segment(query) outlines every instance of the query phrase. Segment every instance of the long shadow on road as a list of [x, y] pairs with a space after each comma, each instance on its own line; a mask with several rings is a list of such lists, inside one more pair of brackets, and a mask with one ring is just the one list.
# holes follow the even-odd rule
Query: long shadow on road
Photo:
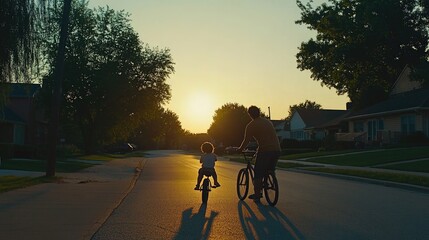
[[189, 208], [183, 211], [182, 216], [181, 223], [178, 234], [174, 237], [175, 240], [184, 239], [208, 239], [212, 226], [214, 219], [219, 213], [214, 211], [211, 211], [209, 216], [206, 218], [206, 214], [207, 204], [201, 204], [198, 213], [191, 214], [193, 208]]
[[247, 203], [243, 201], [238, 201], [238, 211], [241, 224], [246, 237], [246, 239], [283, 239], [281, 240], [289, 239], [298, 239], [300, 240], [305, 239], [303, 235], [283, 213], [274, 207], [258, 204], [258, 212], [253, 211]]

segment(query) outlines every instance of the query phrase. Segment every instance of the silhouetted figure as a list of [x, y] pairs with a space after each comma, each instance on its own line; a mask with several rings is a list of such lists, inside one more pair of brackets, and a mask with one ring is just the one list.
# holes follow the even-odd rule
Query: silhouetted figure
[[199, 190], [200, 188], [200, 184], [204, 175], [208, 175], [207, 174], [212, 176], [214, 180], [214, 187], [220, 187], [220, 185], [217, 179], [217, 175], [214, 166], [215, 168], [215, 163], [217, 160], [217, 156], [214, 152], [214, 147], [212, 143], [208, 142], [204, 142], [201, 146], [202, 155], [200, 158], [200, 162], [202, 165], [198, 172], [197, 184], [196, 185], [195, 190]]
[[260, 116], [260, 109], [255, 106], [250, 106], [248, 109], [248, 113], [252, 121], [246, 125], [243, 141], [236, 151], [242, 151], [251, 140], [256, 140], [258, 146], [256, 154], [256, 160], [254, 170], [255, 175], [253, 183], [254, 185], [254, 193], [248, 197], [258, 202], [262, 196], [262, 180], [268, 171], [275, 171], [275, 169], [281, 150], [280, 144], [274, 127], [270, 120]]

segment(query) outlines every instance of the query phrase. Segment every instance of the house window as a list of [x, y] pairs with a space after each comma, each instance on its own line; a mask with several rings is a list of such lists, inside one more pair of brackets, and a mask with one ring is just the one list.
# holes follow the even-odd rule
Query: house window
[[416, 123], [415, 115], [405, 115], [401, 117], [401, 130], [402, 134], [407, 135], [408, 135], [411, 133], [415, 132], [415, 121]]
[[304, 132], [302, 131], [293, 131], [295, 132], [291, 132], [291, 136], [293, 139], [302, 140], [304, 139]]
[[363, 121], [357, 121], [359, 122], [354, 122], [354, 132], [364, 132], [364, 125]]
[[372, 120], [369, 120], [368, 123], [368, 141], [371, 141], [380, 140], [378, 136], [378, 131], [383, 130], [384, 130], [384, 121], [381, 119], [376, 119]]

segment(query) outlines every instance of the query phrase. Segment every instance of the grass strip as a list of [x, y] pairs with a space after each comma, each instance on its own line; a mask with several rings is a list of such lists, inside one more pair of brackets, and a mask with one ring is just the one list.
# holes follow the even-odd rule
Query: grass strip
[[110, 161], [114, 159], [119, 158], [115, 155], [107, 154], [94, 154], [92, 155], [86, 155], [78, 157], [77, 159], [82, 160], [99, 161]]
[[[291, 163], [287, 162], [288, 163], [282, 162], [278, 162], [277, 165], [277, 167], [282, 168], [292, 168], [307, 167], [311, 167], [310, 165], [306, 164], [295, 163]], [[229, 160], [232, 161], [247, 164], [247, 161], [242, 157], [230, 157]], [[253, 164], [254, 164], [253, 160], [252, 163]]]
[[318, 151], [302, 153], [297, 154], [283, 155], [279, 158], [281, 159], [288, 160], [292, 160], [309, 158], [320, 157], [333, 155], [340, 154], [352, 153], [357, 152], [361, 152], [358, 150], [340, 150], [338, 151]]
[[[2, 165], [1, 165], [0, 169], [17, 170], [27, 171], [46, 172], [46, 161], [42, 160], [5, 160], [7, 161], [2, 161]], [[76, 161], [56, 161], [56, 172], [62, 172], [66, 173], [70, 172], [74, 172], [96, 165], [94, 164]]]
[[27, 187], [43, 183], [46, 183], [58, 181], [61, 178], [55, 177], [39, 177], [35, 178], [29, 177], [5, 176], [0, 176], [0, 193], [1, 193], [13, 190]]
[[361, 177], [365, 178], [381, 180], [389, 181], [393, 182], [409, 184], [427, 187], [429, 187], [429, 177], [410, 175], [409, 174], [391, 173], [373, 171], [355, 170], [348, 169], [320, 168], [305, 168], [308, 170], [318, 172], [323, 172], [327, 173], [344, 175]]
[[75, 159], [81, 160], [100, 161], [110, 161], [116, 159], [120, 159], [130, 157], [144, 157], [145, 153], [144, 151], [135, 151], [131, 152], [122, 154], [111, 154], [107, 153], [101, 154], [95, 154], [80, 156]]
[[294, 168], [307, 167], [311, 167], [311, 166], [307, 164], [308, 165], [304, 164], [296, 163], [292, 163], [286, 162], [288, 163], [280, 162], [278, 164], [277, 162], [277, 167], [282, 168]]

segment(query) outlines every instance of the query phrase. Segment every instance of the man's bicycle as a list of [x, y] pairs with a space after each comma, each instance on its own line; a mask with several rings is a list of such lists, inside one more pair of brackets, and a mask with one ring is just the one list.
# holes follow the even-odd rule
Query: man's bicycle
[[[243, 151], [243, 156], [247, 163], [247, 167], [240, 169], [237, 178], [237, 194], [240, 200], [244, 200], [247, 197], [249, 189], [249, 183], [251, 178], [253, 183], [254, 177], [254, 168], [251, 163], [252, 159], [254, 159], [256, 151]], [[266, 200], [270, 206], [274, 206], [278, 203], [279, 191], [278, 182], [274, 171], [270, 171], [263, 177], [262, 184], [263, 192]]]

